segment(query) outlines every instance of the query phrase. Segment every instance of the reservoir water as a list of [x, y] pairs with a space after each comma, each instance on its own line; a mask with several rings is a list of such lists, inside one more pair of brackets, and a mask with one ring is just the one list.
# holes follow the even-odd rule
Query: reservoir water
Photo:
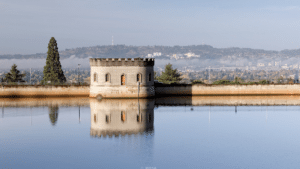
[[278, 97], [194, 97], [143, 99], [128, 99], [98, 100], [86, 98], [20, 99], [0, 99], [1, 116], [0, 121], [0, 168], [135, 168], [140, 169], [181, 168], [298, 168], [300, 155], [300, 98], [288, 96]]

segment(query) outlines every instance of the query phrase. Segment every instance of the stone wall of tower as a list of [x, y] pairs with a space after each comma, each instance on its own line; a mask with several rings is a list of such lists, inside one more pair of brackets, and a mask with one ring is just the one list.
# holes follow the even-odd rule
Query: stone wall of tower
[[[95, 97], [100, 96], [104, 98], [124, 98], [151, 97], [155, 95], [154, 82], [154, 72], [153, 67], [154, 63], [154, 59], [140, 59], [142, 58], [127, 59], [123, 58], [117, 59], [112, 58], [108, 59], [98, 59], [90, 58], [91, 72], [90, 97]], [[125, 84], [121, 86], [121, 78], [123, 75], [125, 78]], [[140, 77], [138, 82], [137, 78], [138, 74]]]

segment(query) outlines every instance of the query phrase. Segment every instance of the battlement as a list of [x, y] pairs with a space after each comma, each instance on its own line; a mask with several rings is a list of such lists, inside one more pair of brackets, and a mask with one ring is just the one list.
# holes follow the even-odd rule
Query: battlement
[[136, 66], [143, 67], [150, 66], [154, 66], [154, 59], [152, 58], [91, 58], [89, 59], [90, 63], [90, 66], [100, 66], [104, 67], [115, 66]]

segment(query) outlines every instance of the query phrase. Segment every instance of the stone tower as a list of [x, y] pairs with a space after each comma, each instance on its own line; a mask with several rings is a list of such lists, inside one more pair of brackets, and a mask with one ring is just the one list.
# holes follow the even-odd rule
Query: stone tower
[[107, 98], [142, 98], [151, 97], [155, 95], [154, 82], [154, 73], [153, 69], [154, 63], [154, 58], [149, 59], [137, 58], [90, 58], [91, 74], [90, 97]]

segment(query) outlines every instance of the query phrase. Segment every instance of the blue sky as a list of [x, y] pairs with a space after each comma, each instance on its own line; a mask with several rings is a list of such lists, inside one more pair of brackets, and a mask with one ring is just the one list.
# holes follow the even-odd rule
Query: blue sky
[[25, 0], [0, 0], [0, 54], [22, 54], [43, 53], [47, 51], [47, 44], [53, 35], [56, 39], [60, 50], [71, 48], [101, 45], [110, 45], [113, 35], [115, 44], [136, 45], [192, 45], [207, 44], [218, 48], [233, 47], [241, 47], [272, 50], [295, 49], [300, 47], [300, 1], [262, 0], [245, 1], [237, 0], [209, 0], [205, 1], [197, 0], [182, 1], [160, 0], [66, 0]]

